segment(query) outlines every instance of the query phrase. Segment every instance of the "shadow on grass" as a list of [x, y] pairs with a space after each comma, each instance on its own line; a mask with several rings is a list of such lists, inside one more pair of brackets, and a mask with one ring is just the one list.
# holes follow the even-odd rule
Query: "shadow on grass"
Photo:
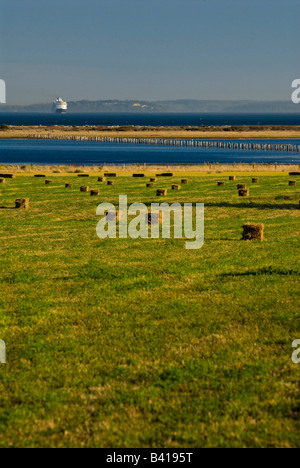
[[[267, 209], [274, 209], [278, 210], [283, 209], [294, 210], [299, 208], [299, 201], [297, 200], [293, 203], [283, 203], [281, 204], [277, 203], [271, 204], [273, 203], [258, 203], [249, 201], [244, 203], [242, 202], [238, 203], [222, 202], [204, 202], [202, 200], [198, 202], [204, 203], [205, 207], [209, 207], [232, 208], [248, 208], [264, 210]], [[152, 203], [161, 203], [165, 202], [169, 204], [176, 203], [176, 200], [171, 200], [166, 197], [159, 197], [153, 201], [147, 202], [142, 202], [149, 208]], [[181, 200], [179, 203], [183, 203]], [[196, 202], [193, 202], [194, 206]]]
[[0, 206], [0, 209], [10, 210], [14, 210], [17, 208], [13, 207], [10, 207]]
[[252, 202], [246, 203], [235, 203], [223, 202], [219, 202], [213, 203], [209, 202], [204, 204], [206, 207], [210, 207], [231, 208], [245, 208], [265, 210], [270, 209], [281, 210], [292, 210], [299, 209], [299, 204], [295, 203], [275, 204], [268, 203], [262, 204]]
[[219, 276], [221, 277], [239, 277], [256, 276], [267, 275], [294, 276], [300, 276], [300, 272], [293, 270], [287, 270], [270, 267], [265, 267], [254, 271], [253, 270], [240, 273], [236, 272], [224, 273]]

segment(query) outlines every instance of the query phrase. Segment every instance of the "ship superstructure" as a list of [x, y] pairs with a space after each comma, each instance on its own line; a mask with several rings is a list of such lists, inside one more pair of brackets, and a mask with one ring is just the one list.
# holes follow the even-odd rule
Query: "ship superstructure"
[[61, 114], [62, 113], [66, 113], [67, 111], [68, 106], [67, 102], [62, 99], [62, 98], [59, 97], [54, 101], [53, 106], [54, 112]]

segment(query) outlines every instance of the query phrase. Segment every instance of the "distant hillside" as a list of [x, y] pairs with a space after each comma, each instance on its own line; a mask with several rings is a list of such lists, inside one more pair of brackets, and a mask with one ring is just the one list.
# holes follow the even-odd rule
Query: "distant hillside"
[[[291, 102], [281, 101], [268, 102], [250, 101], [229, 101], [195, 100], [152, 101], [129, 101], [113, 100], [93, 101], [84, 100], [80, 101], [72, 101], [68, 102], [68, 113], [117, 113], [121, 112], [132, 113], [225, 113], [300, 113], [300, 107]], [[23, 106], [18, 106], [0, 105], [0, 112], [43, 112], [45, 113], [52, 112], [52, 103], [38, 104]]]

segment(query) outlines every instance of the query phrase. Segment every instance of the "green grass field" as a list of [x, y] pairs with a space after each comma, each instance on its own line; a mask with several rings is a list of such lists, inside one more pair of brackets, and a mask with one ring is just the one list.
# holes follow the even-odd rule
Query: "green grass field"
[[[171, 184], [180, 182], [180, 173], [171, 179], [158, 179], [154, 188], [145, 188], [146, 180], [120, 176], [112, 187], [97, 182], [96, 174], [87, 181], [72, 174], [53, 174], [54, 185], [46, 186], [44, 179], [35, 179], [32, 174], [22, 174], [0, 186], [0, 233], [1, 245], [0, 280], [0, 339], [5, 340], [7, 348], [7, 365], [0, 365], [0, 447], [274, 447], [299, 447], [300, 411], [299, 384], [300, 366], [292, 363], [292, 342], [300, 337], [299, 308], [299, 217], [300, 179], [296, 187], [288, 187], [289, 174], [261, 174], [258, 184], [251, 184], [251, 174], [238, 174], [236, 182], [229, 182], [226, 174], [203, 175], [195, 173], [180, 192], [170, 191]], [[96, 235], [96, 206], [104, 200], [117, 204], [119, 194], [127, 194], [129, 203], [157, 201], [155, 187], [170, 189], [163, 202], [205, 202], [205, 246], [199, 251], [185, 251], [184, 240], [99, 239]], [[263, 242], [241, 240], [242, 226], [246, 222], [265, 223], [265, 238]], [[15, 198], [30, 197], [29, 211], [13, 209]], [[250, 198], [238, 198], [236, 186], [245, 181], [250, 189]], [[98, 198], [78, 191], [82, 184], [102, 190]], [[217, 187], [217, 180], [226, 180], [226, 187]], [[73, 182], [73, 188], [68, 190], [63, 187], [66, 182]]]

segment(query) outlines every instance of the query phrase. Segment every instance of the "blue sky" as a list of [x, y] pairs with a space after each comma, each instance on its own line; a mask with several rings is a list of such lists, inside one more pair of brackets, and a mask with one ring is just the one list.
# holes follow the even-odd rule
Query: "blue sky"
[[300, 0], [79, 0], [1, 0], [0, 19], [0, 78], [6, 80], [9, 104], [20, 103], [49, 102], [59, 95], [68, 100], [93, 99], [140, 99], [151, 100], [174, 99], [215, 99], [290, 100], [292, 79], [300, 78], [299, 60], [300, 28]]

